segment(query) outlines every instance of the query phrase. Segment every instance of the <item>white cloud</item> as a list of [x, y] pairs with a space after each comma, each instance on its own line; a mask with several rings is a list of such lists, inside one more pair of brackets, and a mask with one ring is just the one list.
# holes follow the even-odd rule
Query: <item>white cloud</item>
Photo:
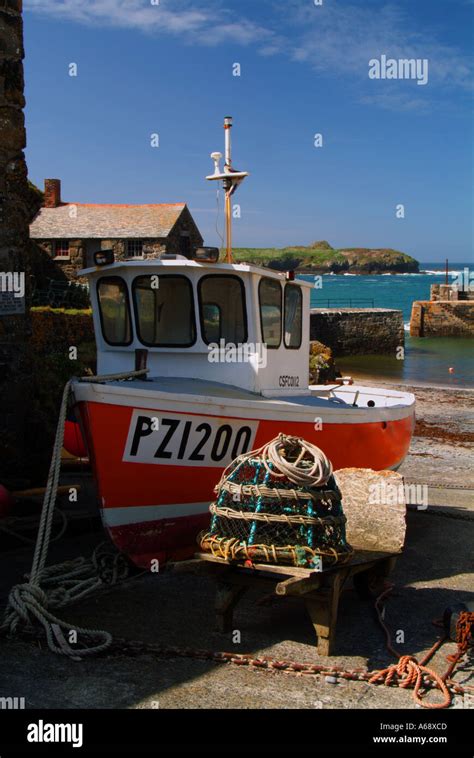
[[230, 40], [238, 44], [246, 45], [271, 40], [272, 32], [249, 20], [236, 17], [229, 11], [215, 3], [201, 4], [193, 3], [188, 0], [163, 0], [157, 5], [152, 5], [149, 0], [25, 0], [25, 10], [52, 17], [86, 24], [137, 29], [146, 33], [164, 33], [180, 35], [204, 45], [214, 45]]
[[[398, 110], [427, 109], [435, 87], [469, 89], [472, 85], [471, 63], [455, 47], [440, 43], [435, 32], [425, 24], [422, 28], [402, 7], [390, 3], [375, 5], [335, 0], [316, 7], [308, 0], [286, 0], [284, 4], [270, 0], [259, 0], [260, 10], [266, 9], [264, 25], [238, 13], [238, 4], [222, 0], [160, 0], [159, 5], [152, 5], [150, 0], [25, 0], [25, 10], [44, 15], [86, 24], [129, 28], [152, 34], [174, 34], [188, 43], [210, 46], [231, 42], [238, 45], [251, 46], [263, 56], [284, 56], [313, 68], [317, 73], [344, 77], [354, 82], [354, 97], [365, 103]], [[399, 81], [375, 82], [368, 79], [368, 61], [383, 54], [391, 58], [427, 58], [429, 62], [429, 87], [414, 93], [414, 81]]]
[[[427, 23], [422, 30], [400, 6], [389, 4], [377, 7], [368, 5], [343, 3], [333, 0], [330, 6], [304, 6], [292, 0], [294, 13], [293, 20], [295, 30], [302, 29], [301, 34], [290, 37], [293, 41], [290, 53], [294, 60], [306, 62], [318, 71], [352, 76], [362, 81], [367, 79], [369, 60], [385, 54], [390, 58], [425, 58], [429, 60], [430, 80], [435, 84], [448, 84], [452, 86], [470, 87], [472, 83], [471, 69], [467, 60], [456, 48], [440, 43], [433, 31], [429, 29]], [[403, 87], [413, 83], [403, 82]], [[412, 94], [407, 96], [413, 101]]]
[[395, 92], [388, 89], [383, 92], [362, 96], [359, 98], [361, 103], [367, 105], [374, 105], [387, 110], [398, 111], [406, 111], [429, 112], [431, 104], [429, 100], [419, 97], [412, 96], [406, 92]]

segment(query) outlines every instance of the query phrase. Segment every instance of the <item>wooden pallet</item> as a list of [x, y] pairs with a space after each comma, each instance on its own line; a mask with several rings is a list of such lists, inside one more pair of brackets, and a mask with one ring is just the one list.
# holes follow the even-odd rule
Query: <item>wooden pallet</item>
[[373, 471], [369, 469], [340, 469], [334, 474], [343, 497], [347, 542], [356, 550], [349, 563], [331, 568], [321, 572], [297, 567], [257, 564], [247, 567], [243, 561], [227, 561], [202, 552], [197, 552], [193, 570], [216, 575], [217, 589], [215, 605], [217, 628], [221, 631], [232, 630], [233, 610], [248, 587], [260, 584], [277, 596], [298, 596], [304, 601], [317, 637], [317, 651], [322, 655], [334, 654], [335, 635], [339, 600], [343, 586], [351, 577], [359, 593], [366, 597], [379, 595], [404, 546], [406, 527], [406, 505], [398, 495], [395, 503], [384, 497], [374, 503], [372, 497], [374, 488], [393, 486], [398, 493], [404, 478], [394, 471]]
[[335, 636], [339, 601], [343, 585], [350, 578], [354, 578], [355, 585], [360, 594], [367, 596], [376, 596], [382, 591], [385, 579], [389, 576], [394, 567], [399, 553], [377, 552], [357, 548], [353, 557], [349, 563], [320, 572], [303, 568], [262, 564], [254, 564], [250, 567], [239, 561], [227, 561], [202, 552], [196, 554], [195, 558], [206, 563], [202, 567], [205, 571], [215, 575], [217, 584], [215, 607], [217, 629], [222, 632], [232, 631], [233, 625], [233, 611], [240, 599], [249, 587], [258, 585], [266, 588], [267, 594], [270, 588], [276, 596], [297, 596], [302, 598], [305, 604], [316, 634], [318, 654], [328, 656], [334, 654]]

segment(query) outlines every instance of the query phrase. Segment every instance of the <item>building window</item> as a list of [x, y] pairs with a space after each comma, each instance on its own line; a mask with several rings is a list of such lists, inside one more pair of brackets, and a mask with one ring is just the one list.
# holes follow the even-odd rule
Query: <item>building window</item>
[[53, 248], [52, 250], [54, 259], [70, 260], [69, 240], [57, 240], [53, 242]]
[[269, 349], [275, 349], [279, 347], [281, 342], [282, 302], [282, 289], [279, 281], [267, 278], [262, 278], [259, 285], [259, 293], [260, 313], [262, 336], [263, 341]]
[[143, 257], [143, 240], [135, 239], [127, 240], [126, 247], [126, 256], [129, 258], [139, 257]]
[[284, 339], [285, 347], [289, 349], [300, 349], [302, 340], [302, 295], [301, 288], [296, 285], [287, 284], [285, 288], [285, 306], [284, 329]]
[[233, 275], [209, 275], [201, 278], [199, 285], [199, 301], [202, 337], [205, 344], [218, 343], [223, 339], [225, 344], [241, 344], [247, 342], [247, 330], [245, 292], [241, 279]]
[[123, 279], [119, 277], [104, 277], [98, 280], [97, 289], [101, 324], [104, 339], [109, 345], [120, 346], [130, 345], [132, 340], [131, 331], [131, 323], [128, 292], [127, 287]]
[[196, 339], [196, 330], [192, 287], [190, 281], [183, 275], [163, 275], [158, 276], [141, 276], [136, 278], [133, 283], [133, 292], [137, 329], [139, 338], [143, 344], [154, 347], [189, 347], [193, 345]]

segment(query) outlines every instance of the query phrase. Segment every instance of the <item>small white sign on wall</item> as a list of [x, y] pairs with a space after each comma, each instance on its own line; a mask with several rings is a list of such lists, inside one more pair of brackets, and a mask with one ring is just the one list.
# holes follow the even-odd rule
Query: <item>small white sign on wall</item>
[[0, 291], [0, 316], [16, 315], [25, 313], [25, 301], [24, 297], [17, 297], [14, 292], [4, 291]]

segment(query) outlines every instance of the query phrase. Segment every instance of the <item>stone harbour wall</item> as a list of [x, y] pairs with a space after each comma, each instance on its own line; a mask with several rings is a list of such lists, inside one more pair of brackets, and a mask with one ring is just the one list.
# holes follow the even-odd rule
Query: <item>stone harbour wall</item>
[[474, 337], [474, 301], [470, 300], [460, 301], [417, 301], [413, 302], [410, 324], [410, 336], [415, 337], [446, 337], [461, 336]]
[[472, 291], [467, 287], [463, 289], [451, 284], [432, 284], [430, 290], [430, 301], [459, 301], [474, 300], [474, 291]]
[[310, 340], [317, 340], [330, 347], [335, 357], [368, 354], [395, 354], [397, 349], [403, 345], [405, 336], [402, 311], [379, 308], [362, 309], [354, 308], [345, 308], [339, 309], [330, 308], [326, 309], [311, 309], [310, 322]]

